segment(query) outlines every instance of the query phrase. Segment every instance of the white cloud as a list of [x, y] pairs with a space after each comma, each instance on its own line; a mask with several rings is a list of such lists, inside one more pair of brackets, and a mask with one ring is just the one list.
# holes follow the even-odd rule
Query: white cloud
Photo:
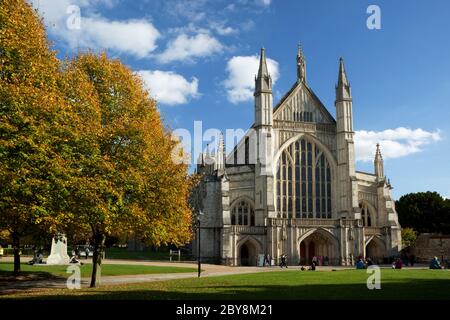
[[207, 0], [171, 0], [173, 1], [164, 0], [165, 4], [169, 14], [177, 16], [186, 18], [190, 21], [200, 21], [205, 18], [206, 14], [203, 10], [206, 9], [205, 6], [207, 4]]
[[271, 2], [271, 0], [259, 0], [259, 3], [263, 6], [270, 6]]
[[367, 131], [363, 130], [355, 132], [355, 143], [356, 161], [373, 161], [377, 143], [380, 143], [382, 154], [384, 159], [401, 157], [423, 151], [422, 147], [433, 142], [439, 141], [442, 138], [439, 130], [432, 132], [427, 131], [420, 128], [414, 129], [401, 127], [394, 129], [389, 129], [382, 131]]
[[[254, 84], [254, 78], [258, 71], [259, 65], [259, 57], [255, 55], [256, 56], [234, 56], [228, 61], [227, 66], [228, 77], [224, 83], [227, 93], [229, 101], [235, 104], [241, 102], [253, 100]], [[279, 77], [279, 72], [278, 63], [274, 60], [266, 58], [268, 70], [272, 78], [273, 85]]]
[[250, 31], [250, 30], [254, 29], [256, 24], [255, 23], [253, 20], [250, 20], [243, 22], [241, 25], [242, 30], [246, 31]]
[[229, 35], [238, 33], [238, 30], [228, 26], [229, 27], [222, 26], [224, 27], [215, 27], [216, 32], [220, 35], [225, 36], [225, 35]]
[[110, 49], [123, 53], [129, 53], [134, 55], [139, 58], [143, 58], [147, 56], [156, 49], [156, 41], [160, 35], [157, 29], [150, 23], [144, 20], [129, 20], [124, 22], [116, 21], [111, 21], [104, 19], [97, 19], [87, 18], [82, 21], [82, 29], [80, 33], [80, 38], [81, 45], [89, 48]]
[[236, 4], [232, 3], [228, 5], [225, 7], [225, 10], [234, 11], [236, 8]]
[[137, 72], [143, 80], [146, 87], [149, 91], [152, 97], [156, 98], [157, 101], [162, 104], [171, 105], [185, 104], [192, 98], [198, 98], [200, 95], [198, 91], [198, 78], [193, 77], [190, 82], [182, 76], [174, 72], [157, 70], [153, 71], [147, 70], [142, 70]]
[[[110, 20], [92, 13], [93, 8], [97, 5], [104, 5], [110, 7], [114, 6], [118, 2], [114, 0], [40, 0], [33, 2], [33, 6], [38, 9], [48, 28], [49, 33], [53, 34], [58, 40], [62, 40], [71, 48], [88, 48], [94, 50], [112, 50], [119, 53], [128, 53], [140, 58], [146, 57], [157, 48], [156, 42], [160, 35], [159, 31], [155, 28], [151, 22], [141, 19], [139, 20], [135, 19], [123, 21]], [[80, 7], [81, 19], [80, 28], [68, 28], [67, 22], [74, 19], [73, 11], [67, 11], [72, 4]]]
[[199, 33], [194, 36], [190, 36], [184, 33], [178, 35], [175, 39], [169, 42], [165, 51], [158, 55], [157, 58], [161, 63], [167, 63], [175, 61], [185, 61], [192, 62], [196, 58], [198, 58], [210, 56], [223, 50], [223, 45], [215, 38], [206, 33]]
[[239, 30], [225, 25], [225, 23], [221, 22], [211, 22], [210, 25], [210, 27], [216, 31], [218, 35], [225, 36], [236, 34], [240, 31]]

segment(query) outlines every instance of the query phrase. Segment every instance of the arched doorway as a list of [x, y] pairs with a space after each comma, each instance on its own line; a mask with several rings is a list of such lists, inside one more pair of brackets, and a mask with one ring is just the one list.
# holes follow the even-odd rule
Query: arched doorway
[[324, 230], [318, 229], [306, 234], [306, 237], [300, 239], [300, 264], [305, 265], [309, 265], [312, 263], [313, 257], [317, 258], [319, 265], [335, 265], [339, 264], [339, 260], [338, 251], [339, 247], [337, 239], [331, 234]]
[[[300, 243], [300, 257], [303, 258], [301, 257], [306, 257], [306, 246], [304, 241]], [[303, 263], [303, 264], [307, 264], [305, 263]], [[302, 264], [302, 260], [301, 262]]]
[[256, 256], [257, 254], [255, 245], [250, 242], [251, 241], [247, 241], [243, 244], [242, 244], [239, 251], [240, 255], [240, 265], [243, 266], [256, 266], [256, 261], [257, 257]]
[[373, 262], [378, 264], [382, 263], [383, 259], [385, 256], [385, 247], [383, 241], [377, 237], [372, 237], [366, 245], [366, 248], [365, 253], [366, 251], [365, 259], [370, 258]]
[[311, 241], [309, 241], [308, 248], [308, 253], [307, 258], [308, 256], [308, 262], [312, 262], [313, 257], [316, 255], [315, 252], [315, 244], [314, 240], [311, 239]]

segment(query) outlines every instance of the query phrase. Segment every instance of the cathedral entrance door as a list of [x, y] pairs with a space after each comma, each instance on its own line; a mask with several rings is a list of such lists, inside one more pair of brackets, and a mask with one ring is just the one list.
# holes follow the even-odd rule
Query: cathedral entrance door
[[310, 241], [308, 247], [308, 263], [312, 263], [312, 260], [315, 255], [316, 255], [315, 250], [315, 245], [314, 241]]
[[257, 254], [258, 254], [256, 245], [250, 241], [246, 241], [245, 243], [241, 245], [239, 249], [240, 265], [243, 266], [256, 266], [257, 262]]
[[306, 254], [306, 249], [305, 242], [301, 242], [300, 247], [300, 264], [308, 264]]
[[379, 238], [375, 237], [369, 241], [366, 246], [366, 253], [365, 258], [371, 258], [374, 263], [378, 264], [382, 263], [383, 259], [386, 256], [385, 251], [384, 247], [385, 247], [384, 243]]
[[308, 232], [303, 236], [299, 238], [300, 243], [299, 247], [300, 259], [300, 263], [304, 265], [304, 264], [309, 265], [312, 263], [313, 257], [316, 257], [319, 266], [324, 265], [333, 265], [339, 263], [339, 244], [337, 239], [332, 233], [325, 230], [319, 229], [314, 229]]
[[248, 248], [246, 244], [244, 244], [243, 246], [242, 244], [240, 251], [241, 265], [244, 266], [249, 266], [249, 252]]

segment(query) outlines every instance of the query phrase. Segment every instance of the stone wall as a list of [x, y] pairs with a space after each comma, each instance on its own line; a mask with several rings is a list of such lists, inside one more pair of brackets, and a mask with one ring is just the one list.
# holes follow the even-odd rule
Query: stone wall
[[444, 259], [450, 259], [450, 235], [444, 235], [425, 233], [419, 235], [417, 239], [416, 243], [412, 251], [416, 258], [420, 262], [429, 262], [436, 255], [441, 261], [443, 256]]
[[[221, 188], [221, 182], [215, 179], [207, 179], [203, 182], [205, 192], [203, 200], [202, 198], [203, 206], [203, 214], [200, 218], [201, 222], [201, 253], [202, 261], [207, 262], [220, 262], [221, 234], [221, 230], [223, 225], [222, 221]], [[192, 248], [194, 257], [197, 257], [198, 244], [197, 239], [198, 234], [196, 230]]]

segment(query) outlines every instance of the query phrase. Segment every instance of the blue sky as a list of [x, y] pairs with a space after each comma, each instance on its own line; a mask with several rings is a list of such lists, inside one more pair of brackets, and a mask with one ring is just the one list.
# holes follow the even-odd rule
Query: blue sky
[[[267, 56], [270, 60], [269, 69], [274, 79], [274, 105], [296, 80], [296, 45], [301, 42], [307, 61], [307, 78], [310, 86], [334, 116], [334, 88], [337, 78], [339, 56], [343, 55], [353, 94], [354, 127], [357, 132], [356, 144], [358, 157], [357, 169], [373, 172], [372, 158], [376, 142], [380, 142], [385, 159], [385, 170], [394, 187], [393, 194], [396, 199], [405, 193], [432, 190], [450, 198], [450, 2], [445, 0], [422, 1], [416, 0], [379, 1], [349, 0], [345, 1], [323, 0], [316, 1], [256, 0], [215, 1], [197, 0], [186, 1], [164, 0], [130, 1], [126, 0], [33, 0], [33, 4], [43, 16], [49, 35], [60, 57], [73, 55], [80, 49], [106, 50], [112, 56], [118, 58], [143, 77], [152, 94], [158, 98], [160, 111], [168, 127], [193, 130], [194, 121], [202, 121], [203, 129], [248, 128], [253, 122], [254, 111], [251, 91], [260, 47], [265, 47]], [[372, 3], [381, 9], [381, 30], [368, 30], [366, 21], [370, 15], [365, 11]]]

